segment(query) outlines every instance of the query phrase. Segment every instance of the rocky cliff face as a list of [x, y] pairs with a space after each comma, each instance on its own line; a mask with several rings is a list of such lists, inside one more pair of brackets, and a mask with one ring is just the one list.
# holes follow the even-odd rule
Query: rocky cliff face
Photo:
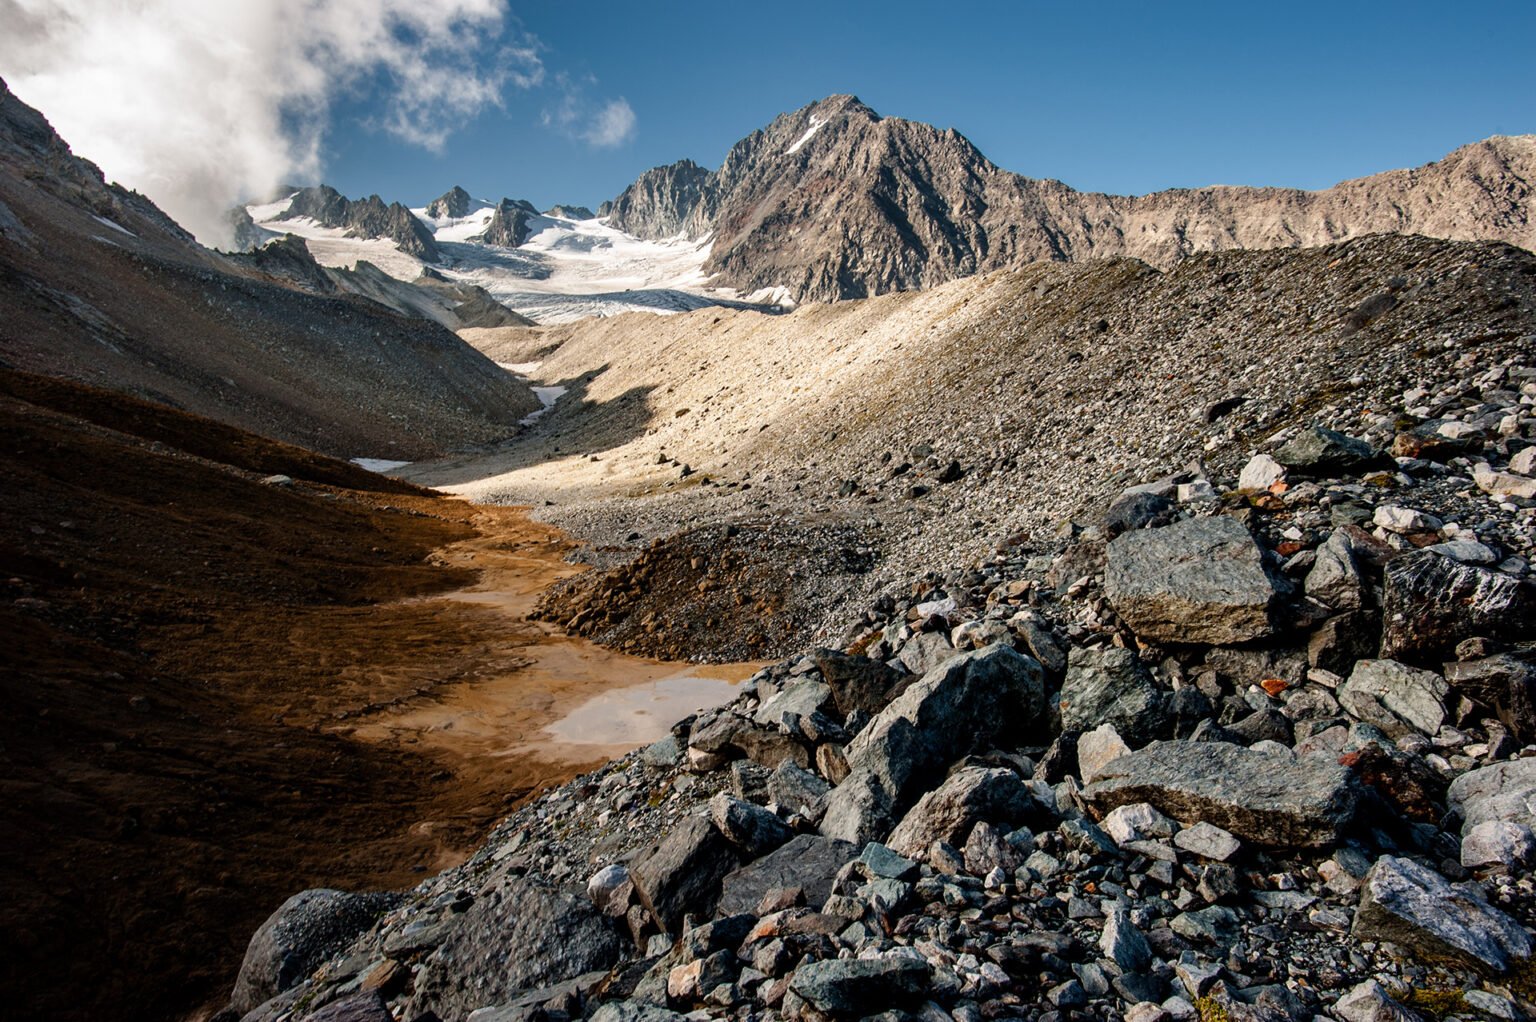
[[1240, 248], [1288, 248], [1325, 244], [1371, 233], [1414, 233], [1455, 240], [1497, 240], [1536, 248], [1536, 136], [1496, 137], [1464, 147], [1433, 164], [1349, 181], [1323, 191], [1218, 186], [1130, 197], [1078, 192], [1057, 181], [1026, 178], [995, 167], [963, 135], [916, 122], [882, 117], [852, 96], [835, 96], [779, 118], [735, 145], [716, 173], [686, 161], [649, 171], [612, 203], [612, 224], [641, 237], [717, 235], [707, 269], [719, 283], [748, 291], [782, 285], [802, 301], [846, 298], [927, 287], [955, 278], [1043, 259], [1069, 261], [1128, 255], [1165, 268], [1195, 252]]
[[446, 193], [428, 205], [426, 212], [430, 216], [436, 218], [460, 218], [468, 214], [472, 198], [462, 187], [455, 186]]
[[321, 185], [300, 190], [294, 197], [287, 211], [286, 216], [306, 216], [327, 226], [347, 229], [349, 236], [364, 238], [383, 238], [394, 242], [401, 250], [426, 262], [437, 262], [439, 254], [435, 240], [423, 224], [402, 204], [395, 202], [387, 205], [376, 195], [360, 200], [349, 200], [329, 186]]
[[659, 239], [685, 234], [692, 238], [700, 237], [712, 229], [718, 202], [718, 175], [686, 159], [670, 165], [649, 170], [614, 200], [601, 215], [609, 216], [611, 225], [639, 237]]
[[525, 200], [512, 200], [503, 198], [495, 208], [492, 218], [485, 231], [476, 236], [476, 240], [503, 247], [514, 248], [520, 246], [529, 236], [531, 219], [538, 215], [537, 209]]

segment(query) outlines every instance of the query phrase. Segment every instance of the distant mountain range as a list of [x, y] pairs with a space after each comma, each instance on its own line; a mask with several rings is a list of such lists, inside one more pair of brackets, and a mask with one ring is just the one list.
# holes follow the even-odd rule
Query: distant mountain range
[[[927, 287], [960, 277], [1042, 260], [1071, 261], [1130, 255], [1164, 269], [1196, 251], [1313, 247], [1372, 233], [1418, 234], [1452, 240], [1497, 240], [1536, 249], [1536, 136], [1498, 136], [1462, 147], [1441, 160], [1416, 169], [1388, 171], [1318, 191], [1230, 186], [1178, 189], [1131, 197], [1077, 191], [1058, 181], [1029, 178], [1000, 169], [956, 131], [878, 114], [854, 97], [841, 94], [783, 115], [734, 145], [717, 171], [686, 160], [652, 169], [597, 211], [609, 227], [641, 241], [688, 239], [709, 245], [700, 264], [701, 288], [728, 289], [737, 295], [772, 294], [798, 302], [838, 300]], [[439, 259], [440, 251], [397, 204], [386, 206], [376, 197], [347, 205], [324, 188], [299, 192], [286, 216], [305, 215], [361, 238], [387, 238], [424, 261]], [[473, 239], [509, 249], [526, 244], [537, 210], [525, 201], [501, 200], [494, 222]], [[457, 187], [419, 212], [439, 221], [472, 213], [468, 194]], [[542, 214], [580, 221], [589, 209], [560, 206]]]

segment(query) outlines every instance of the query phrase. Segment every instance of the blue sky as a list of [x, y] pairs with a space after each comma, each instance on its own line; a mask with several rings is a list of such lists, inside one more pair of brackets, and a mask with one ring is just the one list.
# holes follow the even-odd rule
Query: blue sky
[[637, 117], [632, 139], [601, 149], [539, 123], [560, 93], [554, 84], [506, 92], [504, 107], [483, 113], [450, 138], [442, 154], [426, 152], [360, 126], [369, 96], [338, 107], [329, 138], [325, 178], [348, 194], [373, 192], [418, 203], [459, 182], [478, 195], [594, 204], [613, 195], [645, 168], [687, 157], [714, 168], [732, 143], [783, 112], [836, 92], [853, 92], [881, 113], [955, 127], [1001, 167], [1031, 176], [1057, 178], [1079, 189], [1128, 193], [1215, 183], [1324, 187], [1341, 179], [1437, 159], [1456, 146], [1491, 135], [1536, 132], [1536, 4], [1155, 4], [729, 2], [640, 4], [586, 0], [522, 0], [513, 7], [523, 29], [538, 39], [545, 67], [583, 85], [584, 98], [623, 97]]

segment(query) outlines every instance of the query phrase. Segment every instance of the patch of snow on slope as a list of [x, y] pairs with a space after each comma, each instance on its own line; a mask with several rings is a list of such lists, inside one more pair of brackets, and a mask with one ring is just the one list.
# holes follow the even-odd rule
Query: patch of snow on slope
[[366, 458], [359, 457], [351, 459], [352, 463], [357, 465], [368, 471], [378, 473], [385, 473], [408, 466], [411, 462], [384, 459]]
[[131, 237], [138, 237], [134, 233], [113, 221], [107, 218], [98, 215], [92, 214], [93, 219], [106, 226]]
[[255, 223], [260, 224], [280, 218], [287, 210], [293, 199], [299, 193], [295, 192], [287, 196], [270, 203], [250, 205], [246, 207], [247, 212]]
[[792, 154], [796, 152], [813, 137], [826, 121], [815, 115], [810, 116], [810, 126], [804, 134], [786, 150], [786, 154]]
[[[531, 425], [552, 408], [559, 398], [569, 391], [567, 387], [556, 385], [534, 385], [530, 383], [530, 388], [541, 404], [540, 408], [519, 420], [520, 425]], [[542, 362], [520, 363], [498, 362], [496, 365], [526, 379], [526, 374], [535, 370]]]

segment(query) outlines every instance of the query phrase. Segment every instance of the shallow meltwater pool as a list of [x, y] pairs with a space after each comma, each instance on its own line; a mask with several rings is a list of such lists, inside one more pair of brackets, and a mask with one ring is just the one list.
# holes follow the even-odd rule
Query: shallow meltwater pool
[[604, 745], [622, 744], [632, 746], [647, 744], [665, 737], [673, 723], [694, 713], [726, 703], [734, 697], [742, 681], [708, 675], [711, 668], [698, 666], [652, 682], [615, 689], [596, 695], [544, 729], [557, 742], [575, 745], [595, 744]]
[[456, 777], [477, 776], [488, 785], [520, 790], [554, 782], [664, 737], [677, 720], [731, 700], [762, 663], [698, 664], [658, 661], [613, 651], [530, 618], [540, 593], [557, 580], [580, 570], [562, 559], [568, 545], [550, 528], [526, 522], [527, 542], [509, 542], [504, 532], [493, 540], [475, 539], [437, 552], [438, 560], [479, 571], [477, 584], [464, 589], [406, 601], [430, 614], [494, 613], [500, 620], [496, 642], [474, 649], [454, 675], [410, 698], [372, 707], [334, 728], [360, 740], [403, 745], [447, 759]]

